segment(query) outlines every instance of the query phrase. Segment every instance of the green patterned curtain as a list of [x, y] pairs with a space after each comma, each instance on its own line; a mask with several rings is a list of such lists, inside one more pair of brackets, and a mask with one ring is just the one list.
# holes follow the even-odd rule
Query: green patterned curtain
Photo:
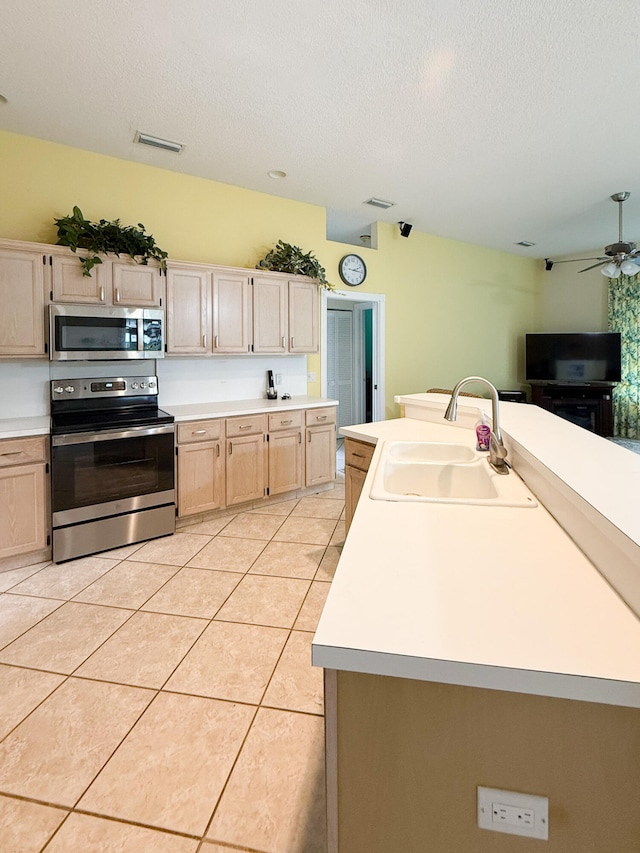
[[621, 275], [618, 279], [610, 279], [608, 291], [608, 318], [609, 330], [621, 333], [622, 359], [622, 380], [616, 387], [613, 394], [614, 406], [614, 436], [640, 439], [640, 275], [629, 277]]

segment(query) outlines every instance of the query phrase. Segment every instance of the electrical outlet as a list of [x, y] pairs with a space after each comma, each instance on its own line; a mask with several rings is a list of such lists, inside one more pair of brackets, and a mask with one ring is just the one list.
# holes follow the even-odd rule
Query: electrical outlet
[[310, 382], [315, 382], [316, 380], [316, 373], [314, 372], [308, 372], [307, 377], [307, 381]]
[[548, 840], [548, 798], [535, 795], [477, 786], [477, 808], [478, 826], [484, 829], [545, 840]]
[[282, 374], [280, 373], [276, 373], [275, 376], [275, 384], [277, 385], [281, 385], [282, 383]]

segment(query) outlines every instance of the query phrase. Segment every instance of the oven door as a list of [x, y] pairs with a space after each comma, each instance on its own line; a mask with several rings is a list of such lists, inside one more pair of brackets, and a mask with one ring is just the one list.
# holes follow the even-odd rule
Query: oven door
[[145, 426], [115, 431], [111, 430], [52, 436], [52, 518], [54, 527], [71, 524], [173, 503], [175, 499], [174, 482], [174, 424], [153, 427]]

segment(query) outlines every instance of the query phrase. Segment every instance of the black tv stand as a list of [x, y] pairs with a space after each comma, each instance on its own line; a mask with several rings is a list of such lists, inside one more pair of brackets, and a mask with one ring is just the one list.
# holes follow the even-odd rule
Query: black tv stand
[[614, 386], [605, 384], [593, 385], [543, 383], [532, 385], [532, 403], [606, 438], [613, 435], [613, 411], [612, 392]]

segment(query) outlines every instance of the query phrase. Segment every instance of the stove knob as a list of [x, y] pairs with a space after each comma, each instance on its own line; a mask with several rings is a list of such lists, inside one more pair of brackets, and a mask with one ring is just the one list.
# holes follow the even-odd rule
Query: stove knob
[[143, 389], [147, 387], [146, 383], [144, 382], [140, 382], [140, 388]]
[[62, 386], [55, 386], [54, 389], [53, 388], [55, 394], [59, 394], [63, 393], [64, 389]]
[[136, 390], [138, 388], [138, 384], [137, 382], [133, 382], [131, 385], [132, 390]]
[[156, 384], [155, 380], [150, 380], [148, 384], [150, 389], [155, 387], [156, 385]]
[[74, 392], [75, 390], [74, 386], [73, 386], [70, 385], [65, 387], [65, 392], [70, 394]]

